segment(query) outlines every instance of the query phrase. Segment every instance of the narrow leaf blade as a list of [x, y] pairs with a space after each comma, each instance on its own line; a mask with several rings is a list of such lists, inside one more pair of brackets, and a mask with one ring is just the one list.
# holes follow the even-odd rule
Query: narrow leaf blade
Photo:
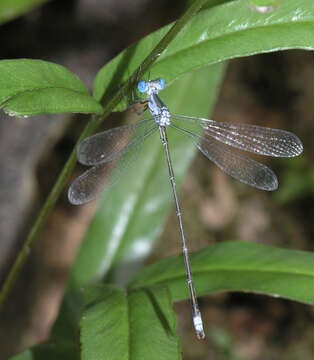
[[[289, 299], [314, 305], [314, 270], [313, 266], [314, 254], [302, 251], [283, 249], [249, 242], [233, 241], [214, 245], [195, 253], [191, 254], [192, 269], [198, 295], [222, 291], [233, 291], [256, 292]], [[174, 256], [162, 260], [141, 270], [130, 285], [130, 289], [160, 285], [168, 285], [173, 298], [177, 300], [188, 297], [184, 264], [182, 256]]]

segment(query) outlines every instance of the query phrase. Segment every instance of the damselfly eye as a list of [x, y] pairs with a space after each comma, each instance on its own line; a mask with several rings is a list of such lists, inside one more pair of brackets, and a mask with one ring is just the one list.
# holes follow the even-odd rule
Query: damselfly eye
[[164, 79], [160, 78], [158, 78], [157, 81], [159, 82], [160, 86], [160, 90], [161, 90], [165, 87], [165, 83]]
[[143, 80], [141, 81], [139, 81], [138, 86], [138, 90], [141, 92], [146, 92], [147, 90], [147, 82]]

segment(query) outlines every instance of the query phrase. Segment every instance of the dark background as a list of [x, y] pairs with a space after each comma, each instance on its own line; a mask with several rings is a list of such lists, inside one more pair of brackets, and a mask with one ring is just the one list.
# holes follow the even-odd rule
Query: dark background
[[[183, 189], [182, 203], [186, 232], [193, 234], [192, 251], [213, 243], [230, 239], [253, 241], [288, 248], [312, 250], [314, 175], [313, 165], [314, 71], [314, 57], [311, 52], [290, 51], [234, 60], [229, 65], [219, 98], [212, 116], [215, 120], [241, 122], [281, 128], [294, 132], [303, 140], [305, 150], [302, 158], [287, 161], [275, 160], [269, 163], [278, 175], [281, 188], [274, 194], [265, 193], [240, 185], [226, 176], [199, 153], [188, 174]], [[128, 45], [178, 17], [184, 6], [184, 1], [118, 0], [54, 0], [18, 19], [0, 27], [0, 58], [35, 58], [56, 62], [75, 72], [91, 89], [94, 77], [100, 68]], [[314, 359], [313, 320], [313, 307], [267, 296], [233, 293], [204, 296], [200, 300], [204, 321], [211, 326], [208, 342], [196, 342], [189, 315], [190, 311], [188, 302], [177, 303], [175, 307], [178, 312], [184, 359], [304, 359]], [[28, 119], [13, 118], [0, 113], [0, 277], [2, 281], [42, 204], [87, 120], [83, 115], [75, 119], [68, 115], [38, 116]], [[6, 359], [9, 355], [48, 338], [50, 327], [57, 313], [69, 268], [93, 210], [93, 205], [76, 208], [68, 205], [65, 190], [39, 238], [38, 244], [23, 270], [21, 277], [0, 317], [0, 359]], [[173, 209], [165, 230], [150, 261], [179, 252]], [[123, 114], [114, 114], [106, 122], [107, 126], [123, 121]]]

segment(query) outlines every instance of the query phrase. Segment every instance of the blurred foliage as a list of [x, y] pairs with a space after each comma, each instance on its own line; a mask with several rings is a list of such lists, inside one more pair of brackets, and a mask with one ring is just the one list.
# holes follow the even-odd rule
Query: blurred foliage
[[304, 155], [299, 159], [294, 160], [296, 161], [290, 161], [287, 159], [281, 159], [281, 177], [280, 185], [278, 189], [274, 194], [274, 198], [279, 204], [284, 205], [301, 199], [307, 197], [314, 197], [314, 168], [312, 163]]
[[218, 352], [222, 354], [223, 359], [230, 360], [249, 360], [247, 359], [240, 358], [234, 354], [234, 338], [233, 338], [231, 333], [225, 329], [223, 328], [215, 327], [211, 327], [211, 328], [208, 335], [210, 339], [213, 344], [218, 350]]
[[50, 0], [1, 0], [0, 3], [0, 24], [2, 24], [9, 21], [14, 19], [27, 13], [38, 6], [45, 3]]

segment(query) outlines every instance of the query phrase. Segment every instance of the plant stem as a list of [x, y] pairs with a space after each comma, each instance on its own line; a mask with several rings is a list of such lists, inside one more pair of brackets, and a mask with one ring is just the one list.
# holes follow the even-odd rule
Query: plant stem
[[84, 138], [92, 134], [102, 122], [120, 102], [125, 94], [129, 93], [133, 89], [136, 84], [137, 79], [139, 79], [157, 59], [185, 25], [198, 11], [206, 0], [195, 0], [182, 16], [176, 22], [141, 64], [119, 90], [115, 92], [110, 100], [104, 107], [104, 113], [97, 117], [94, 114], [91, 119], [84, 129], [78, 141], [61, 172], [57, 180], [45, 202], [22, 247], [1, 289], [0, 296], [0, 310], [1, 310], [22, 268], [34, 245], [38, 235], [57, 200], [65, 184], [76, 164], [76, 148], [78, 143]]

